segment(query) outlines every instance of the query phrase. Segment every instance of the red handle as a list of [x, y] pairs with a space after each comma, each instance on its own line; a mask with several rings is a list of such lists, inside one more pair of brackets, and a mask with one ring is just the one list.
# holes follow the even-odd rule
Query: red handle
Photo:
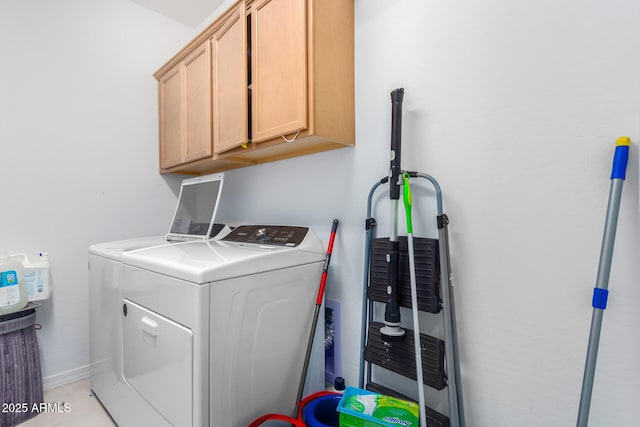
[[265, 421], [270, 420], [278, 420], [285, 421], [289, 423], [295, 427], [307, 427], [307, 424], [301, 421], [285, 415], [277, 414], [267, 414], [258, 418], [250, 423], [247, 427], [257, 427], [262, 425]]
[[323, 396], [332, 395], [338, 395], [334, 392], [320, 391], [321, 392], [314, 393], [306, 397], [301, 401], [297, 417], [297, 419], [286, 415], [278, 414], [267, 414], [260, 417], [251, 422], [247, 427], [258, 427], [262, 425], [265, 421], [270, 420], [277, 420], [286, 421], [290, 423], [295, 427], [307, 427], [307, 424], [303, 420], [303, 407], [311, 401], [315, 399]]
[[338, 219], [334, 219], [331, 231], [328, 245], [326, 255], [326, 259], [321, 278], [320, 285], [316, 301], [316, 305], [321, 305], [323, 298], [327, 277], [328, 273], [328, 269], [333, 249], [334, 242], [337, 230], [338, 224], [339, 223]]

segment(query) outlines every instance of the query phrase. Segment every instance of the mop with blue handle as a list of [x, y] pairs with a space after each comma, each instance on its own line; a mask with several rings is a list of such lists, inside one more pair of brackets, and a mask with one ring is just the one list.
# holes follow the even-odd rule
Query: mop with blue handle
[[623, 183], [625, 179], [630, 143], [630, 137], [622, 136], [617, 139], [612, 169], [610, 190], [603, 237], [596, 281], [592, 303], [593, 309], [591, 326], [586, 360], [577, 423], [577, 427], [587, 427], [594, 378], [603, 314], [606, 307], [608, 295], [608, 286], [618, 218]]

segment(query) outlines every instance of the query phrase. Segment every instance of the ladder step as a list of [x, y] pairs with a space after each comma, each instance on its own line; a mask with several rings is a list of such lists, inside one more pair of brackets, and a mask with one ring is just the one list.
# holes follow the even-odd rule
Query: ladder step
[[[405, 328], [405, 335], [403, 340], [399, 342], [387, 343], [381, 339], [380, 328], [385, 325], [380, 322], [371, 322], [369, 325], [368, 340], [365, 351], [365, 359], [369, 362], [416, 381], [416, 369], [413, 331]], [[420, 333], [421, 340], [423, 373], [423, 383], [437, 390], [443, 389], [446, 385], [446, 378], [444, 366], [444, 341], [434, 337]]]
[[[426, 406], [425, 406], [427, 425], [430, 427], [449, 427], [450, 425], [448, 417]], [[389, 388], [373, 382], [371, 382], [366, 385], [366, 390], [372, 391], [381, 394], [417, 403], [415, 400], [403, 394], [397, 392]]]
[[[421, 312], [438, 313], [441, 309], [441, 300], [439, 294], [439, 272], [438, 239], [414, 237], [414, 257], [416, 272], [416, 280], [418, 308]], [[366, 296], [371, 300], [385, 303], [387, 296], [386, 292], [388, 281], [388, 263], [385, 256], [389, 251], [389, 238], [378, 238], [372, 240], [370, 277], [370, 281]], [[399, 236], [398, 284], [397, 291], [399, 305], [411, 309], [411, 291], [407, 236]]]

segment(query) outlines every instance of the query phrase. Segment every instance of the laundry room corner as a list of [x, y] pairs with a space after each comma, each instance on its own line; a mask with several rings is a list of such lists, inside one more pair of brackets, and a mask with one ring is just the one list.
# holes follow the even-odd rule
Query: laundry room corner
[[[36, 308], [37, 336], [45, 390], [83, 379], [106, 417], [123, 426], [245, 427], [258, 412], [299, 409], [293, 398], [323, 267], [328, 267], [324, 303], [339, 312], [335, 366], [349, 387], [380, 387], [415, 401], [426, 399], [429, 414], [454, 427], [574, 425], [578, 414], [593, 311], [605, 307], [590, 409], [590, 426], [635, 425], [640, 394], [640, 341], [633, 335], [640, 320], [640, 298], [640, 72], [639, 3], [622, 0], [603, 2], [457, 2], [365, 0], [214, 0], [200, 13], [177, 1], [178, 12], [157, 9], [172, 2], [146, 0], [3, 0], [0, 4], [0, 151], [3, 198], [1, 254], [24, 254], [34, 261], [42, 251], [49, 254], [52, 294]], [[614, 179], [620, 196], [607, 299], [593, 301], [606, 220]], [[429, 289], [433, 292], [433, 312], [422, 311], [415, 287], [414, 237], [431, 241]], [[293, 129], [264, 136], [263, 123], [298, 103]], [[375, 301], [372, 279], [374, 238], [384, 239], [382, 297]], [[328, 341], [321, 312], [312, 349], [310, 376], [323, 373], [322, 344]], [[216, 182], [219, 187], [203, 199], [183, 195], [183, 188]], [[415, 353], [434, 358], [436, 381], [426, 374], [418, 387], [420, 360]], [[262, 74], [257, 72], [262, 53], [291, 55]], [[612, 159], [621, 144], [629, 155], [625, 174], [612, 173]], [[383, 355], [398, 348], [399, 361], [366, 353], [373, 333]], [[206, 220], [180, 217], [184, 201], [195, 204], [194, 217], [205, 213]], [[353, 18], [345, 44], [339, 26]], [[273, 40], [263, 43], [256, 35], [266, 27]], [[347, 4], [348, 13], [331, 15], [331, 8]], [[340, 224], [329, 253], [333, 219]], [[229, 54], [223, 67], [216, 62], [221, 51]], [[100, 284], [92, 298], [90, 281]]]

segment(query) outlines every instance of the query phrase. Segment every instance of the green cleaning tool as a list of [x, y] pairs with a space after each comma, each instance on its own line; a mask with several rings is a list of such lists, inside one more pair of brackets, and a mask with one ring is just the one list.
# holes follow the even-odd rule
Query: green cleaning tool
[[413, 328], [414, 334], [416, 369], [417, 384], [418, 386], [420, 425], [422, 427], [427, 427], [425, 409], [426, 406], [424, 393], [422, 363], [422, 351], [419, 328], [419, 320], [417, 294], [417, 284], [415, 268], [414, 247], [412, 225], [412, 196], [409, 181], [409, 173], [404, 172], [402, 176], [403, 180], [404, 202], [406, 213], [406, 219], [408, 247], [412, 310], [414, 327]]

